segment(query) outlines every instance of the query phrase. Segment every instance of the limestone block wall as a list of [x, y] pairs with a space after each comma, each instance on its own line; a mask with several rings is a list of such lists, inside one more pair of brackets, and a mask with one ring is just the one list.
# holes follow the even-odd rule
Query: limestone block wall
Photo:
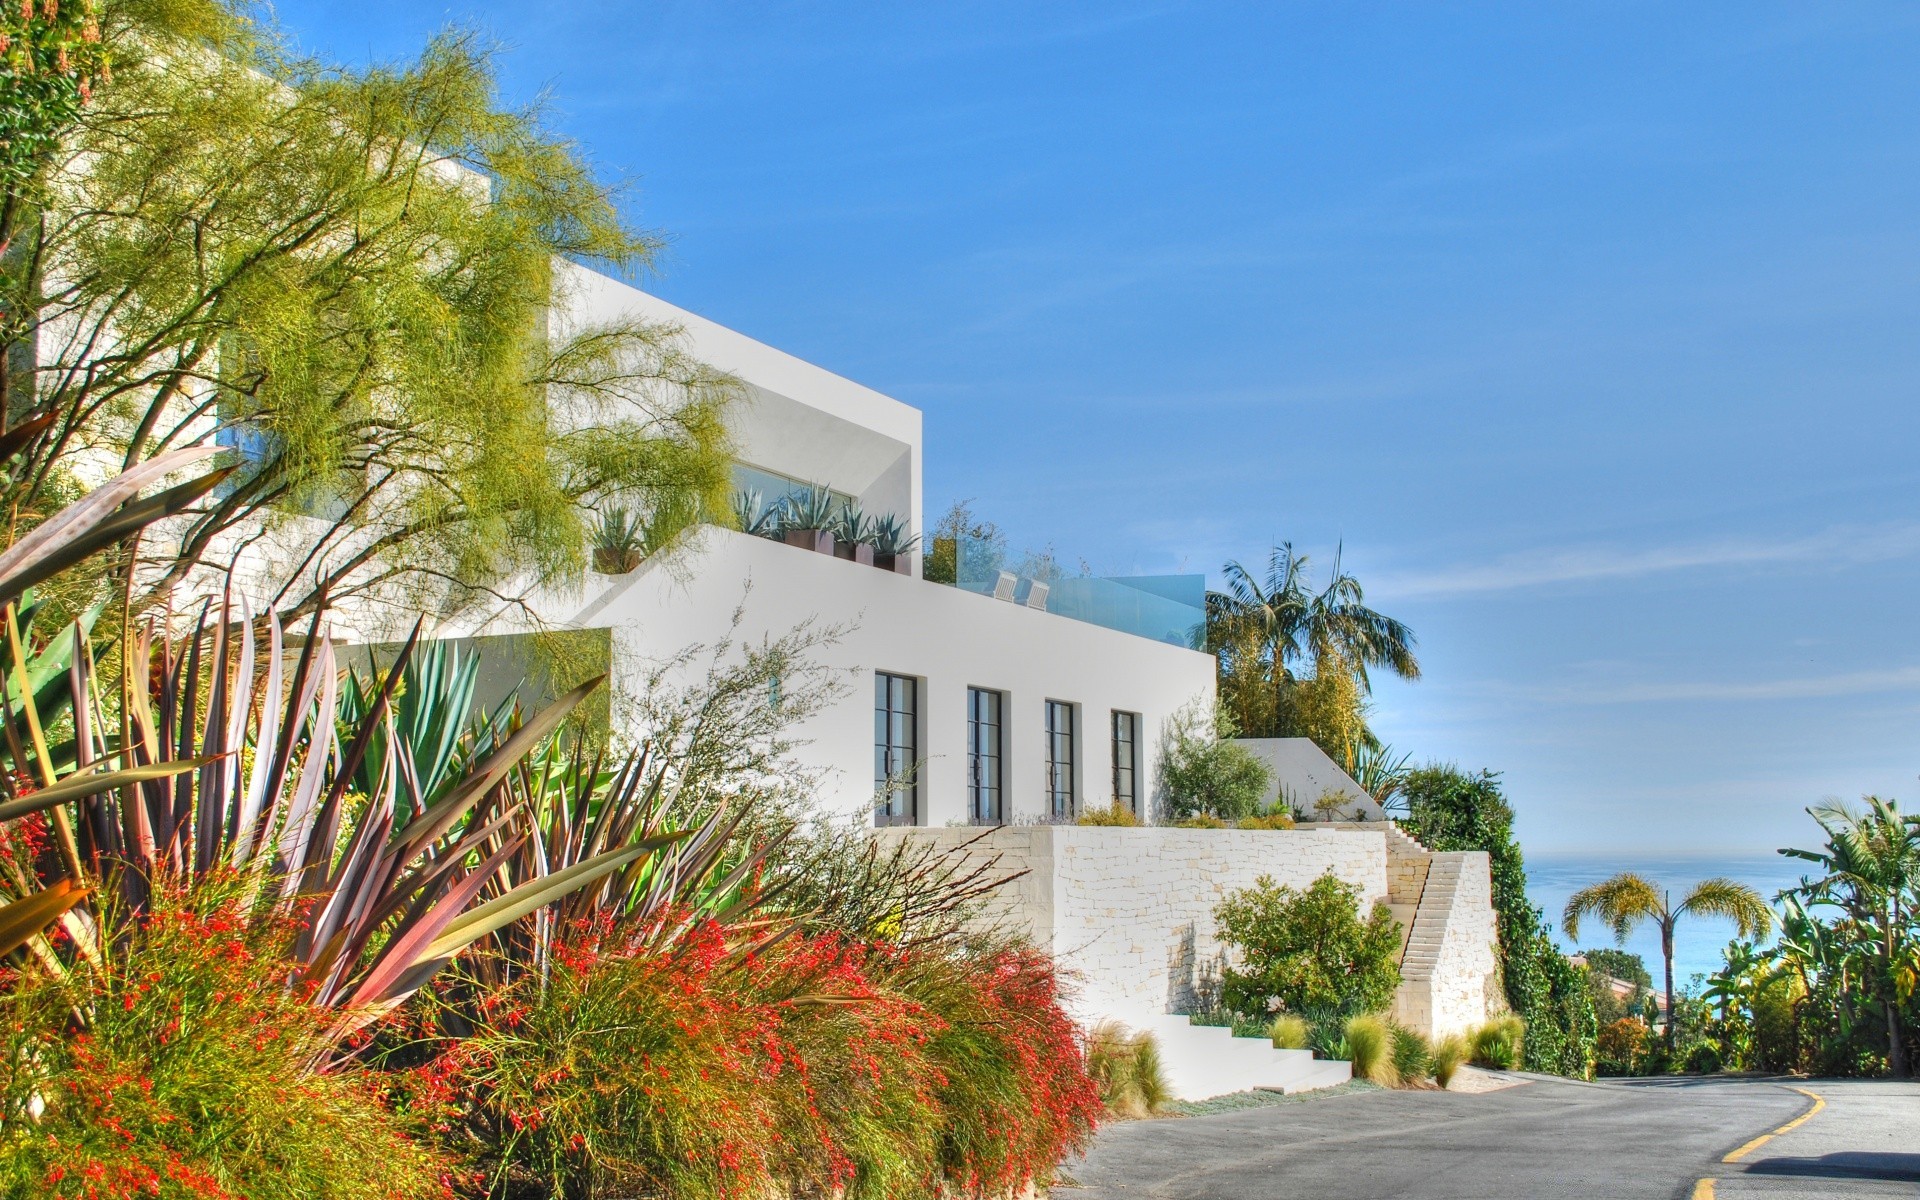
[[1492, 900], [1489, 856], [1483, 852], [1432, 853], [1402, 961], [1402, 981], [1392, 1012], [1396, 1020], [1436, 1038], [1465, 1031], [1487, 1019], [1496, 968], [1497, 924]]
[[920, 838], [949, 848], [962, 847], [975, 862], [996, 858], [999, 871], [1028, 873], [996, 894], [997, 916], [1017, 924], [1051, 950], [1078, 985], [1077, 1014], [1085, 1018], [1112, 1017], [1140, 1026], [1156, 1015], [1189, 1010], [1219, 970], [1221, 955], [1211, 911], [1228, 894], [1267, 874], [1279, 883], [1303, 888], [1326, 872], [1357, 886], [1364, 904], [1387, 900], [1389, 888], [1385, 824], [1366, 827], [1279, 831], [1053, 826], [880, 830], [880, 836]]

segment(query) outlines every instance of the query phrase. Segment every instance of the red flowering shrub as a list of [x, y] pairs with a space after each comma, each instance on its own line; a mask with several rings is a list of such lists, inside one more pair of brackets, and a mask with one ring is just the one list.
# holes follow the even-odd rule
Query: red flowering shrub
[[1079, 1033], [1061, 1007], [1056, 969], [1050, 957], [1025, 947], [1008, 947], [988, 952], [949, 952], [900, 965], [894, 983], [940, 1018], [942, 1029], [927, 1050], [940, 1075], [940, 1169], [949, 1186], [970, 1195], [1006, 1195], [1032, 1180], [1047, 1183], [1055, 1166], [1089, 1141], [1102, 1110], [1098, 1088], [1087, 1071]]
[[409, 1103], [451, 1133], [463, 1126], [493, 1159], [487, 1172], [493, 1195], [663, 1194], [687, 1200], [768, 1194], [843, 1194], [857, 1198], [1003, 1194], [1041, 1177], [1090, 1134], [1099, 1105], [1072, 1026], [1058, 1005], [1051, 961], [1032, 953], [915, 952], [823, 935], [792, 937], [757, 955], [741, 953], [711, 924], [700, 926], [668, 952], [605, 953], [585, 936], [565, 945], [543, 986], [535, 979], [482, 1002], [486, 1025], [413, 1075]]
[[368, 1075], [357, 1071], [322, 1072], [316, 1065], [331, 1050], [313, 1009], [286, 989], [289, 967], [261, 954], [261, 923], [244, 921], [236, 889], [231, 884], [196, 888], [189, 897], [161, 889], [148, 918], [112, 943], [112, 959], [96, 970], [82, 960], [62, 977], [32, 966], [0, 986], [0, 1197], [74, 1200], [119, 1197], [371, 1200], [436, 1195], [443, 1191], [441, 1156], [407, 1138]]

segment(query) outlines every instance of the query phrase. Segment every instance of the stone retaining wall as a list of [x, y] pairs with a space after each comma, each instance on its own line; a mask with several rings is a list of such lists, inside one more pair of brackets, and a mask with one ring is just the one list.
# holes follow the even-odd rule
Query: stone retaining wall
[[[1327, 871], [1358, 888], [1364, 906], [1393, 899], [1395, 914], [1409, 927], [1406, 957], [1414, 972], [1395, 1010], [1423, 1032], [1439, 1021], [1444, 1031], [1485, 1018], [1484, 998], [1493, 965], [1490, 889], [1485, 855], [1431, 855], [1392, 825], [1380, 822], [1282, 831], [1054, 826], [920, 828], [877, 831], [881, 837], [909, 837], [960, 850], [976, 865], [993, 859], [1002, 873], [1025, 872], [992, 896], [993, 915], [1022, 929], [1076, 977], [1076, 1015], [1086, 1021], [1111, 1017], [1139, 1026], [1164, 1013], [1190, 1011], [1217, 981], [1222, 957], [1211, 913], [1225, 896], [1267, 874], [1280, 884], [1304, 888]], [[1429, 876], [1429, 861], [1453, 883], [1439, 890]], [[1470, 1018], [1469, 992], [1480, 998], [1478, 1014]], [[1486, 940], [1476, 955], [1474, 938]]]

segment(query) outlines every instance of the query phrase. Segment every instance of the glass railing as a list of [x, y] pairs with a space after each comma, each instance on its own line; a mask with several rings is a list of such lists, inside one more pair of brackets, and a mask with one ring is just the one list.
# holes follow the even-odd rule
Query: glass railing
[[1010, 562], [1001, 544], [983, 539], [959, 539], [955, 555], [955, 583], [959, 588], [1084, 622], [1183, 647], [1195, 646], [1204, 627], [1205, 575], [1099, 576], [1068, 573], [1050, 556], [1033, 556]]

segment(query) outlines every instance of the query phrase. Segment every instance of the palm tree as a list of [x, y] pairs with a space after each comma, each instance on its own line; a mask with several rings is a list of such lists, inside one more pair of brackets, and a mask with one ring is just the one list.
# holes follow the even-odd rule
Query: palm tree
[[1222, 567], [1228, 590], [1216, 598], [1216, 612], [1237, 627], [1253, 627], [1276, 666], [1312, 661], [1331, 651], [1351, 665], [1364, 690], [1370, 691], [1368, 667], [1385, 668], [1404, 679], [1417, 679], [1421, 672], [1412, 648], [1417, 640], [1409, 627], [1366, 606], [1363, 588], [1355, 577], [1343, 571], [1338, 551], [1327, 587], [1315, 593], [1306, 581], [1311, 558], [1295, 552], [1289, 541], [1271, 549], [1265, 580], [1258, 579], [1236, 560]]
[[1900, 973], [1911, 964], [1913, 948], [1908, 927], [1920, 894], [1920, 818], [1901, 813], [1896, 802], [1868, 795], [1865, 809], [1858, 811], [1834, 802], [1807, 810], [1828, 836], [1824, 851], [1784, 849], [1781, 854], [1818, 864], [1826, 874], [1792, 891], [1807, 902], [1831, 904], [1844, 910], [1873, 947], [1870, 986], [1883, 1011], [1887, 1033], [1889, 1070], [1896, 1076], [1907, 1075], [1907, 1060], [1899, 1018], [1903, 987]]
[[1672, 1016], [1674, 1000], [1673, 958], [1675, 925], [1682, 915], [1717, 916], [1733, 920], [1741, 937], [1764, 937], [1772, 928], [1773, 910], [1754, 888], [1720, 876], [1695, 884], [1676, 907], [1672, 904], [1670, 892], [1634, 872], [1625, 872], [1574, 893], [1563, 913], [1563, 926], [1569, 938], [1578, 941], [1581, 918], [1593, 914], [1610, 927], [1621, 944], [1642, 920], [1653, 920], [1660, 929], [1665, 972], [1666, 1018], [1665, 1036], [1669, 1051], [1674, 1048], [1676, 1033]]
[[1315, 592], [1308, 581], [1310, 557], [1295, 552], [1290, 542], [1273, 547], [1263, 579], [1235, 560], [1222, 567], [1227, 590], [1207, 597], [1207, 648], [1220, 656], [1223, 675], [1259, 676], [1267, 692], [1276, 693], [1295, 680], [1296, 668], [1334, 669], [1351, 674], [1362, 695], [1370, 694], [1369, 668], [1385, 668], [1403, 679], [1417, 679], [1421, 672], [1414, 653], [1415, 637], [1409, 627], [1366, 606], [1360, 582], [1342, 569], [1338, 552], [1326, 587]]

